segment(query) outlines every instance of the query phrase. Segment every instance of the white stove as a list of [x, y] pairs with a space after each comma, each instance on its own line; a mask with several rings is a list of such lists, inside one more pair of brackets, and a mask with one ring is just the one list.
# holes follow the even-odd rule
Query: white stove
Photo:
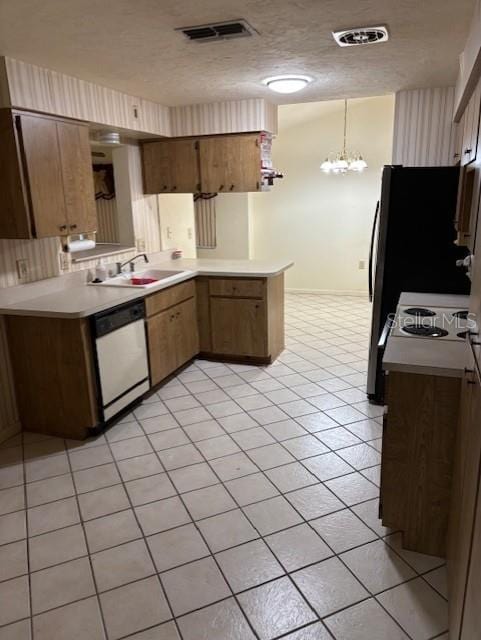
[[468, 332], [472, 328], [468, 310], [464, 308], [448, 307], [431, 307], [399, 305], [397, 311], [391, 331], [391, 336], [461, 341], [465, 340]]

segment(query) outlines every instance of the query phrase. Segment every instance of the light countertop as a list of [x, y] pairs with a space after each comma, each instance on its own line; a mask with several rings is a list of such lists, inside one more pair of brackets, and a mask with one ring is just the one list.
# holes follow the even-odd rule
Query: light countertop
[[0, 314], [8, 315], [73, 318], [85, 317], [121, 304], [145, 297], [160, 290], [197, 276], [254, 277], [273, 277], [285, 271], [294, 264], [290, 261], [226, 260], [178, 259], [142, 265], [142, 269], [182, 270], [182, 273], [154, 287], [134, 289], [122, 287], [107, 286], [77, 285], [54, 292], [0, 307]]
[[[462, 377], [468, 348], [467, 343], [463, 340], [424, 339], [414, 336], [407, 336], [399, 337], [390, 335], [387, 342], [383, 358], [383, 369], [389, 371], [397, 371], [409, 373], [453, 377]], [[462, 295], [419, 293], [406, 292], [401, 294], [399, 304], [404, 305], [424, 307], [438, 307], [462, 309], [469, 308], [469, 296]]]

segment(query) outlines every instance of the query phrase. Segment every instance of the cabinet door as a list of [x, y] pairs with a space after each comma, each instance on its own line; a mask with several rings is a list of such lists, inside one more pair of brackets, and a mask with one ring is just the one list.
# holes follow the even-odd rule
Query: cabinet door
[[260, 190], [261, 184], [261, 166], [259, 142], [257, 134], [200, 138], [199, 144], [200, 163], [201, 173], [201, 190], [206, 193], [223, 192], [247, 192]]
[[143, 143], [142, 148], [142, 154], [144, 185], [144, 193], [154, 194], [165, 193], [193, 193], [199, 190], [199, 162], [195, 140], [177, 140]]
[[172, 311], [175, 312], [175, 327], [176, 335], [175, 342], [177, 367], [181, 366], [198, 354], [199, 350], [199, 339], [195, 298], [191, 298], [173, 308]]
[[35, 230], [36, 238], [59, 236], [68, 232], [61, 159], [60, 156], [56, 120], [25, 115], [19, 117], [24, 159], [28, 181], [32, 213]]
[[176, 340], [175, 315], [172, 309], [168, 309], [150, 318], [147, 322], [147, 328], [151, 384], [156, 385], [173, 372], [177, 367], [177, 357], [175, 348]]
[[456, 214], [454, 222], [455, 229], [457, 232], [457, 243], [461, 246], [469, 246], [473, 248], [474, 244], [475, 220], [477, 211], [478, 201], [474, 196], [476, 191], [475, 187], [477, 176], [476, 167], [473, 165], [465, 165], [460, 167], [460, 175], [457, 202]]
[[[481, 411], [480, 390], [474, 383], [474, 374], [469, 372], [475, 363], [471, 360], [462, 384], [460, 412], [457, 436], [449, 528], [448, 553], [447, 559], [449, 588], [449, 604], [451, 637], [457, 640], [460, 636], [461, 622], [470, 552], [481, 458], [481, 431], [479, 427], [479, 412]], [[466, 640], [477, 636], [465, 636]]]
[[57, 127], [66, 206], [68, 233], [83, 233], [97, 231], [97, 221], [91, 155], [88, 127], [66, 122], [58, 122]]
[[142, 144], [141, 149], [142, 154], [143, 176], [143, 186], [145, 194], [156, 194], [168, 192], [171, 183], [168, 144], [167, 142], [150, 142]]
[[[481, 582], [481, 506], [480, 477], [478, 472], [477, 483], [475, 480], [473, 490], [476, 486], [478, 490], [478, 495], [475, 510], [474, 528], [472, 532], [472, 542], [470, 562], [465, 598], [463, 622], [461, 636], [461, 640], [470, 640], [481, 637], [481, 611], [480, 604]], [[476, 422], [478, 429], [481, 412], [481, 387], [478, 383], [473, 390], [473, 395], [471, 405], [471, 420]]]
[[467, 164], [476, 159], [479, 126], [480, 114], [481, 90], [481, 83], [477, 85], [466, 108], [463, 118], [464, 122], [463, 143], [461, 164]]
[[174, 140], [169, 142], [170, 186], [169, 191], [175, 193], [194, 193], [200, 190], [198, 144], [195, 140], [190, 139], [186, 140]]
[[225, 298], [218, 298], [212, 297], [210, 301], [212, 344], [212, 351], [218, 354], [261, 357], [267, 356], [266, 323], [266, 309], [265, 302], [260, 300]]

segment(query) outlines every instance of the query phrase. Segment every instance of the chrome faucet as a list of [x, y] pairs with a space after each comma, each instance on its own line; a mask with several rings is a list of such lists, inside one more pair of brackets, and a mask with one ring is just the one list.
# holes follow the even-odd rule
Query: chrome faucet
[[139, 258], [143, 258], [145, 263], [146, 263], [150, 262], [147, 256], [144, 252], [143, 254], [139, 254], [126, 261], [123, 263], [117, 262], [116, 265], [117, 270], [117, 274], [120, 275], [122, 272], [123, 267], [127, 265], [128, 263], [130, 266], [130, 271], [133, 272], [135, 271], [135, 261]]

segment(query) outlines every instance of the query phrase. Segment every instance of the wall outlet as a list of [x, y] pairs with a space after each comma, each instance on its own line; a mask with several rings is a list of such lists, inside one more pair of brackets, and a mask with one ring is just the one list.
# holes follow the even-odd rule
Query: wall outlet
[[166, 237], [169, 239], [171, 239], [173, 234], [172, 235], [172, 230], [170, 226], [167, 226], [166, 229]]
[[190, 226], [187, 230], [187, 236], [189, 240], [191, 240], [193, 236], [193, 231], [191, 227]]
[[25, 282], [28, 278], [28, 274], [29, 270], [28, 265], [28, 259], [24, 258], [16, 260], [16, 263], [17, 275], [20, 282]]
[[136, 241], [136, 245], [137, 251], [141, 253], [145, 252], [146, 248], [146, 244], [144, 239], [142, 238], [137, 238]]
[[359, 260], [359, 264], [358, 266], [359, 270], [365, 270], [367, 268], [366, 265], [367, 261], [363, 259], [361, 260]]

